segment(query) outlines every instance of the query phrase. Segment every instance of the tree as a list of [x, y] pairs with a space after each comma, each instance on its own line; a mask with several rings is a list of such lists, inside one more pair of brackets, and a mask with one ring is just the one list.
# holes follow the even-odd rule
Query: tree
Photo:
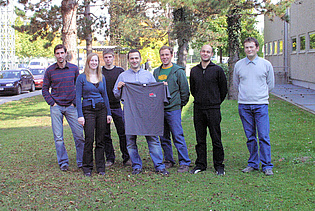
[[61, 38], [63, 43], [66, 47], [68, 52], [68, 56], [67, 60], [73, 63], [76, 63], [77, 57], [77, 53], [76, 49], [77, 43], [77, 35], [76, 20], [78, 4], [76, 0], [62, 0], [61, 6], [57, 6], [53, 4], [52, 0], [42, 0], [38, 3], [34, 4], [30, 3], [29, 0], [19, 0], [19, 4], [20, 3], [24, 4], [24, 11], [17, 8], [16, 11], [17, 15], [27, 20], [28, 19], [25, 14], [25, 11], [29, 11], [33, 12], [33, 16], [30, 19], [30, 24], [26, 24], [21, 26], [15, 26], [14, 28], [19, 31], [32, 35], [31, 41], [35, 41], [38, 38], [47, 39], [48, 41], [45, 45], [46, 48], [52, 45], [52, 42], [57, 35], [57, 31], [58, 33], [61, 29]]
[[[43, 39], [39, 38], [35, 41], [30, 43], [30, 39], [33, 37], [30, 35], [25, 33], [19, 32], [16, 29], [15, 34], [15, 53], [19, 58], [40, 57], [53, 57], [53, 47], [51, 46], [47, 48], [44, 48], [44, 44], [48, 41]], [[15, 26], [19, 26], [23, 25], [23, 21], [21, 21], [19, 17], [15, 20]], [[52, 40], [53, 44], [55, 45], [57, 44], [56, 40]]]

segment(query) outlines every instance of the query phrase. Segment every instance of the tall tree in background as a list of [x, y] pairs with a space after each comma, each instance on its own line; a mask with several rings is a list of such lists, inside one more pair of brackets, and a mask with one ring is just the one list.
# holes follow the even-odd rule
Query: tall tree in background
[[62, 25], [62, 40], [67, 49], [67, 59], [69, 62], [76, 63], [77, 61], [77, 27], [76, 20], [78, 4], [76, 0], [63, 0], [61, 3]]
[[20, 3], [24, 4], [24, 11], [17, 8], [16, 11], [17, 15], [26, 19], [25, 11], [33, 12], [33, 15], [30, 19], [30, 23], [20, 26], [13, 27], [20, 32], [25, 32], [33, 36], [29, 41], [35, 41], [39, 37], [43, 39], [47, 39], [49, 41], [45, 45], [46, 48], [52, 45], [52, 42], [57, 35], [61, 28], [61, 38], [63, 43], [66, 47], [68, 52], [68, 61], [76, 64], [77, 57], [77, 53], [76, 49], [77, 43], [77, 38], [76, 17], [78, 5], [76, 0], [62, 0], [61, 6], [53, 5], [52, 0], [43, 0], [33, 5], [29, 0], [19, 0], [19, 4]]

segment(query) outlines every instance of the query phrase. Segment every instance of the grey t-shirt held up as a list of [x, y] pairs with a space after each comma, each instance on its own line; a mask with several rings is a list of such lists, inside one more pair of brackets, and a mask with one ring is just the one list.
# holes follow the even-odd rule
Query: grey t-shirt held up
[[168, 91], [168, 87], [161, 82], [155, 82], [147, 84], [135, 83], [129, 83], [127, 82], [123, 88], [121, 101], [122, 99], [124, 106], [125, 130], [125, 135], [133, 135], [156, 136], [163, 136], [164, 126], [164, 103], [168, 103], [168, 98], [170, 98], [170, 95]]

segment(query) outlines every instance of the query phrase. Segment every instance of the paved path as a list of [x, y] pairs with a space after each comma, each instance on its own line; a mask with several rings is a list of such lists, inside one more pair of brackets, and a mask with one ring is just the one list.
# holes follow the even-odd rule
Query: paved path
[[272, 94], [295, 105], [308, 111], [314, 114], [315, 114], [315, 90], [309, 89], [302, 87], [290, 84], [279, 84], [275, 86], [276, 87], [272, 90]]
[[33, 92], [22, 92], [22, 94], [18, 95], [0, 95], [0, 104], [6, 103], [7, 102], [19, 100], [25, 98], [32, 97], [37, 95], [41, 95], [42, 93], [42, 91], [41, 90], [37, 90]]

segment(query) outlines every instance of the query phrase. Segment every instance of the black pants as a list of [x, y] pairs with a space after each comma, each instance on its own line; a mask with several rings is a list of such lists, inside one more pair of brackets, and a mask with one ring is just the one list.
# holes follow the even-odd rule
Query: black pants
[[105, 132], [107, 121], [107, 110], [104, 103], [97, 103], [94, 109], [90, 106], [83, 107], [83, 113], [85, 120], [84, 130], [85, 134], [85, 142], [83, 156], [83, 169], [84, 173], [92, 172], [93, 168], [93, 150], [94, 136], [95, 138], [95, 147], [94, 151], [95, 155], [95, 160], [96, 168], [97, 172], [105, 172], [105, 159], [104, 155], [105, 141], [104, 136], [105, 138]]
[[[120, 146], [120, 150], [122, 154], [123, 163], [127, 162], [130, 158], [127, 148], [126, 137], [125, 132], [123, 112], [121, 108], [116, 108], [118, 109], [111, 109], [112, 116], [116, 129], [117, 133], [119, 137]], [[109, 161], [114, 162], [115, 160], [115, 154], [112, 142], [111, 135], [110, 124], [106, 124], [105, 143], [105, 152], [106, 160]]]
[[196, 109], [194, 106], [194, 124], [196, 135], [197, 146], [195, 147], [197, 155], [197, 159], [195, 163], [198, 168], [199, 166], [202, 170], [207, 168], [207, 145], [206, 141], [207, 133], [207, 126], [210, 132], [210, 136], [212, 140], [213, 152], [213, 159], [214, 167], [216, 170], [220, 169], [224, 169], [224, 163], [223, 165], [224, 155], [224, 151], [221, 139], [221, 130], [220, 126], [221, 118], [221, 114], [220, 109]]

